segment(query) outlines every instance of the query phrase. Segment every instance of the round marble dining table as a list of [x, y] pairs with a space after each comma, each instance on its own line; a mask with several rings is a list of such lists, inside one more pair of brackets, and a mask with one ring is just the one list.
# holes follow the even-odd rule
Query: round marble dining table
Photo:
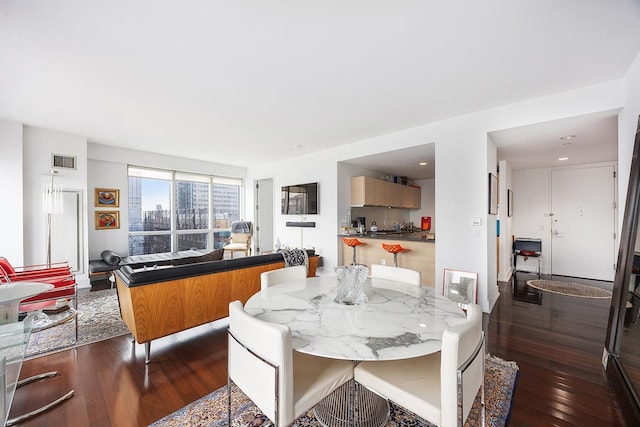
[[445, 329], [465, 321], [465, 314], [457, 304], [436, 293], [433, 288], [415, 286], [395, 281], [368, 277], [362, 288], [368, 299], [368, 303], [356, 305], [343, 305], [334, 301], [337, 291], [337, 277], [323, 276], [299, 281], [287, 282], [270, 287], [252, 296], [245, 305], [246, 312], [260, 319], [288, 326], [292, 333], [292, 345], [295, 350], [318, 356], [356, 361], [405, 359], [440, 351], [442, 334]]
[[[464, 322], [467, 317], [457, 304], [436, 293], [433, 288], [427, 288], [396, 281], [376, 278], [367, 278], [362, 288], [369, 302], [363, 304], [345, 305], [333, 301], [338, 292], [338, 277], [323, 276], [278, 284], [265, 289], [251, 297], [245, 305], [245, 311], [259, 319], [288, 326], [291, 330], [293, 348], [297, 351], [323, 357], [351, 360], [357, 363], [363, 361], [405, 359], [433, 353], [441, 350], [442, 334], [445, 329]], [[346, 427], [351, 425], [352, 407], [349, 403], [352, 398], [357, 399], [356, 426], [384, 426], [389, 418], [389, 405], [385, 399], [352, 381], [340, 387], [317, 405], [314, 409], [315, 416], [323, 426]]]

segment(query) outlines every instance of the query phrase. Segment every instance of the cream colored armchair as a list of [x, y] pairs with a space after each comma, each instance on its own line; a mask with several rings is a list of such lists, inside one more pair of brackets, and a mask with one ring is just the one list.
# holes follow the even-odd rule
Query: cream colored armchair
[[233, 258], [236, 251], [244, 252], [245, 256], [249, 256], [251, 253], [251, 245], [252, 229], [251, 222], [245, 221], [236, 221], [231, 224], [231, 237], [226, 240], [224, 248], [225, 252], [231, 252], [231, 258]]
[[233, 258], [236, 251], [244, 252], [247, 257], [251, 254], [251, 234], [243, 233], [232, 233], [230, 238], [226, 240], [228, 242], [223, 248], [225, 252], [231, 252], [231, 258]]

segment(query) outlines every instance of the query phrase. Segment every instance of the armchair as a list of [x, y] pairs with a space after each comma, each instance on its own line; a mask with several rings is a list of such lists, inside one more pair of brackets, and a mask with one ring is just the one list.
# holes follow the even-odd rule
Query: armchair
[[231, 237], [225, 240], [224, 250], [231, 252], [231, 258], [233, 258], [235, 251], [244, 252], [246, 257], [251, 254], [251, 241], [252, 231], [251, 222], [245, 221], [236, 221], [231, 224]]

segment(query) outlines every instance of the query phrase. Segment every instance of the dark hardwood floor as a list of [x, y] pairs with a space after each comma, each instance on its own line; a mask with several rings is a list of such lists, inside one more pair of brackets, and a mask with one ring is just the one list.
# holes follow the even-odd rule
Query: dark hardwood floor
[[[49, 370], [59, 370], [59, 377], [28, 385], [17, 391], [12, 410], [11, 417], [30, 410], [74, 388], [76, 395], [60, 406], [28, 422], [23, 426], [144, 426], [168, 414], [226, 384], [226, 321], [222, 320], [155, 341], [152, 345], [152, 364], [144, 365], [144, 346], [131, 343], [131, 336], [124, 336], [24, 362], [21, 378]], [[601, 363], [610, 300], [595, 300], [543, 293], [524, 288], [524, 277], [518, 283], [516, 295], [512, 295], [511, 284], [500, 283], [501, 296], [490, 316], [485, 314], [485, 329], [487, 333], [487, 350], [492, 354], [518, 363], [520, 371], [511, 417], [511, 426], [624, 426], [615, 396], [608, 385]], [[581, 280], [581, 282], [606, 287], [611, 285]]]

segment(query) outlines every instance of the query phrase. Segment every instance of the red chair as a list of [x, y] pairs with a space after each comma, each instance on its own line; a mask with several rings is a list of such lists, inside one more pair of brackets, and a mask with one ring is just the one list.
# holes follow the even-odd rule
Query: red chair
[[7, 283], [23, 281], [48, 283], [54, 285], [53, 289], [21, 301], [19, 311], [23, 313], [40, 310], [46, 315], [48, 311], [55, 311], [60, 305], [59, 301], [63, 298], [70, 309], [68, 315], [52, 320], [48, 317], [41, 316], [42, 321], [37, 322], [41, 325], [35, 327], [34, 331], [46, 329], [53, 327], [71, 320], [75, 320], [75, 338], [73, 345], [77, 342], [78, 331], [77, 316], [77, 282], [67, 262], [48, 265], [35, 265], [23, 267], [13, 267], [6, 258], [0, 256], [0, 282]]
[[42, 277], [49, 278], [47, 277], [66, 275], [71, 275], [72, 271], [67, 262], [26, 266], [20, 267], [13, 267], [5, 257], [0, 257], [0, 267], [11, 281], [23, 281], [36, 279]]

